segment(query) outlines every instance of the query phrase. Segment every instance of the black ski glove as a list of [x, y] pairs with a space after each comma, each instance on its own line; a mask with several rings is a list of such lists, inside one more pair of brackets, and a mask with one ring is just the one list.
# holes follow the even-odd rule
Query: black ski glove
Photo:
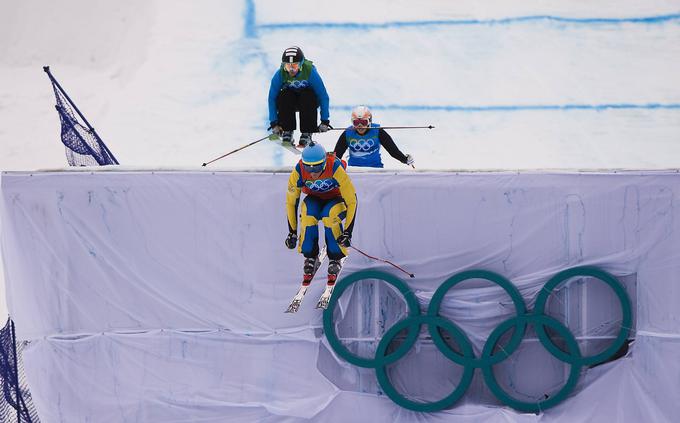
[[297, 243], [297, 236], [296, 232], [289, 232], [289, 233], [285, 241], [285, 245], [290, 249], [294, 249], [296, 247]]
[[351, 237], [352, 235], [348, 231], [344, 231], [337, 239], [338, 244], [339, 244], [343, 247], [347, 248], [350, 247], [351, 243]]

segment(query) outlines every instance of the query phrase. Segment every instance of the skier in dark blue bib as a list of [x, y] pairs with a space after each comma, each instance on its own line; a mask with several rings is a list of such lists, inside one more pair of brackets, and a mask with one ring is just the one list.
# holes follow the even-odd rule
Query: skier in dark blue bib
[[355, 107], [352, 111], [351, 119], [352, 125], [342, 132], [336, 144], [334, 151], [337, 157], [341, 158], [348, 149], [349, 153], [348, 165], [351, 166], [383, 168], [380, 152], [380, 146], [384, 147], [392, 157], [401, 162], [408, 165], [413, 165], [414, 161], [411, 155], [403, 154], [398, 148], [388, 133], [377, 124], [372, 122], [372, 114], [368, 107], [363, 105]]
[[[296, 111], [299, 111], [300, 119], [300, 133], [299, 146], [305, 146], [311, 141], [313, 132], [325, 132], [330, 129], [329, 112], [329, 97], [322, 79], [312, 61], [306, 59], [300, 47], [294, 46], [283, 51], [281, 66], [275, 73], [271, 81], [268, 98], [268, 103], [270, 126], [273, 134], [281, 136], [282, 141], [293, 144], [293, 132], [296, 128]], [[321, 124], [317, 125], [317, 108], [320, 109]]]

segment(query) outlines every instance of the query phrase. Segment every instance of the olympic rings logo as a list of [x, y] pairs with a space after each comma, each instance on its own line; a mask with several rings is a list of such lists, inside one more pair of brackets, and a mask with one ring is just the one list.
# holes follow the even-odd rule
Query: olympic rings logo
[[[566, 398], [577, 383], [582, 366], [594, 365], [608, 360], [623, 346], [629, 334], [632, 321], [631, 304], [623, 286], [610, 274], [594, 267], [584, 266], [561, 271], [548, 281], [538, 295], [534, 310], [529, 313], [520, 292], [509, 280], [493, 272], [482, 270], [463, 271], [449, 278], [435, 291], [426, 313], [422, 315], [418, 301], [408, 285], [394, 275], [376, 270], [359, 271], [344, 278], [336, 285], [335, 292], [323, 317], [324, 331], [329, 344], [336, 354], [352, 364], [362, 367], [375, 369], [378, 383], [389, 398], [402, 407], [417, 411], [431, 412], [441, 410], [451, 406], [464, 395], [471, 382], [476, 368], [480, 368], [489, 389], [500, 401], [518, 410], [528, 412], [538, 412], [556, 405]], [[613, 343], [603, 351], [591, 356], [583, 356], [574, 335], [560, 322], [544, 313], [548, 297], [559, 284], [577, 276], [589, 276], [605, 282], [614, 292], [620, 301], [622, 313], [621, 329]], [[398, 322], [387, 331], [378, 344], [374, 358], [364, 358], [350, 352], [336, 335], [333, 319], [334, 309], [343, 292], [355, 282], [367, 279], [382, 280], [400, 292], [408, 306], [408, 316]], [[508, 358], [520, 345], [528, 325], [532, 325], [542, 345], [555, 357], [571, 366], [566, 383], [557, 393], [543, 401], [525, 402], [512, 397], [501, 388], [493, 372], [493, 366]], [[514, 304], [517, 315], [504, 321], [492, 331], [484, 346], [480, 358], [475, 357], [471, 342], [465, 333], [452, 321], [439, 316], [440, 307], [446, 293], [457, 284], [468, 279], [485, 279], [498, 285], [509, 294]], [[422, 324], [426, 324], [436, 348], [448, 359], [464, 367], [461, 379], [454, 391], [444, 398], [433, 402], [415, 402], [405, 397], [394, 388], [385, 368], [400, 359], [414, 346]], [[544, 327], [550, 327], [566, 342], [566, 352], [554, 344]], [[408, 329], [405, 339], [394, 351], [388, 353], [388, 347], [403, 329]], [[499, 351], [493, 352], [501, 338], [509, 329], [514, 329], [509, 341]], [[440, 330], [450, 334], [461, 352], [453, 350], [442, 336]]]
[[306, 80], [293, 80], [288, 83], [288, 87], [294, 89], [299, 89], [306, 88], [309, 84], [310, 83]]
[[362, 139], [356, 139], [352, 138], [349, 143], [349, 147], [354, 151], [369, 151], [373, 149], [376, 145], [375, 141], [371, 138], [366, 139], [360, 138]]
[[320, 180], [308, 181], [305, 182], [306, 186], [311, 190], [317, 192], [325, 192], [331, 190], [336, 187], [337, 184], [332, 181], [334, 180], [322, 179], [324, 180], [318, 179]]

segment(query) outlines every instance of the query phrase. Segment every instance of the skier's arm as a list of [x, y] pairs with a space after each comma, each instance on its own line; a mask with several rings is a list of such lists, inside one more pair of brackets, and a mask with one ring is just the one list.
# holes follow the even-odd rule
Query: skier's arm
[[315, 66], [313, 66], [310, 74], [309, 79], [310, 84], [316, 95], [320, 110], [320, 115], [321, 121], [325, 121], [329, 120], [329, 97], [327, 91], [323, 82]]
[[379, 129], [379, 138], [381, 146], [385, 148], [390, 155], [397, 160], [405, 164], [407, 163], [407, 158], [398, 148], [391, 137], [384, 129]]
[[334, 177], [339, 184], [340, 193], [345, 203], [347, 208], [345, 220], [345, 232], [352, 234], [357, 207], [357, 201], [356, 192], [352, 182], [342, 166], [338, 166], [334, 173]]
[[276, 103], [276, 100], [280, 92], [282, 83], [280, 70], [274, 74], [272, 78], [269, 91], [268, 99], [269, 119], [270, 123], [278, 120], [278, 115]]
[[293, 170], [289, 178], [286, 196], [286, 205], [287, 217], [289, 232], [297, 232], [297, 212], [299, 201], [301, 194], [301, 188], [300, 183], [301, 179], [299, 169], [299, 163]]
[[338, 158], [342, 159], [342, 157], [346, 151], [348, 147], [346, 139], [346, 131], [343, 131], [339, 137], [336, 143], [334, 150], [334, 152]]

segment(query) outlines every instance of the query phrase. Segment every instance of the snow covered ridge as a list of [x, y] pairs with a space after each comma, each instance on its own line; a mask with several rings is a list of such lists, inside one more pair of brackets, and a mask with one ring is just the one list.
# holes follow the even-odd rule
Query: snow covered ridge
[[[263, 172], [183, 171], [107, 171], [3, 172], [0, 211], [9, 307], [20, 340], [28, 341], [24, 357], [27, 377], [41, 416], [48, 421], [123, 421], [137, 415], [146, 421], [206, 419], [248, 421], [287, 416], [325, 421], [359, 421], [364, 417], [395, 416], [396, 421], [413, 421], [415, 417], [381, 396], [374, 376], [338, 360], [328, 349], [321, 332], [322, 316], [311, 301], [293, 315], [283, 313], [301, 281], [302, 257], [284, 246], [286, 231], [284, 202], [288, 173], [284, 169]], [[680, 326], [677, 316], [680, 230], [680, 174], [676, 170], [619, 172], [495, 172], [351, 173], [360, 204], [352, 243], [366, 252], [396, 262], [417, 276], [403, 279], [423, 307], [430, 303], [437, 288], [450, 276], [469, 269], [487, 269], [510, 279], [529, 306], [549, 278], [565, 269], [586, 264], [602, 268], [622, 282], [632, 300], [635, 340], [625, 358], [585, 371], [572, 397], [542, 414], [541, 420], [570, 416], [574, 422], [616, 414], [623, 421], [640, 421], [651, 412], [655, 421], [667, 421], [679, 411], [676, 401]], [[339, 335], [347, 341], [374, 343], [404, 314], [402, 297], [382, 285], [361, 280], [351, 295], [340, 298]], [[566, 322], [585, 352], [600, 346], [619, 328], [620, 311], [606, 286], [574, 281], [552, 301], [575, 305]], [[477, 352], [492, 329], [516, 313], [503, 290], [478, 282], [463, 289], [454, 288], [443, 301], [440, 313], [463, 328]], [[414, 397], [433, 399], [449, 393], [436, 391], [457, 381], [456, 367], [425, 342], [420, 351], [402, 359], [391, 373], [392, 381]], [[526, 341], [507, 366], [495, 370], [515, 387], [517, 396], [531, 396], [538, 391], [520, 375], [559, 386], [565, 369], [533, 349], [534, 343]], [[475, 411], [514, 421], [526, 416], [498, 407], [484, 391], [470, 390], [464, 404], [441, 412], [457, 416]], [[342, 275], [369, 269], [392, 270], [351, 251]], [[323, 284], [315, 279], [308, 295], [319, 298]]]
[[[339, 128], [348, 123], [349, 108], [362, 102], [376, 108], [376, 121], [385, 124], [434, 124], [438, 128], [429, 135], [409, 130], [391, 134], [399, 146], [415, 157], [419, 166], [427, 169], [623, 168], [677, 168], [680, 147], [677, 142], [680, 96], [675, 76], [680, 73], [678, 5], [668, 1], [606, 1], [600, 2], [530, 1], [517, 5], [501, 1], [411, 2], [400, 1], [352, 2], [324, 6], [326, 13], [320, 17], [315, 2], [303, 0], [293, 12], [287, 5], [269, 1], [207, 2], [195, 5], [177, 1], [115, 2], [72, 0], [66, 5], [31, 1], [5, 5], [0, 22], [0, 80], [13, 82], [3, 90], [0, 169], [17, 170], [59, 166], [64, 163], [53, 99], [41, 67], [49, 64], [121, 163], [128, 165], [178, 167], [190, 166], [263, 136], [267, 126], [266, 89], [284, 48], [294, 44], [302, 46], [323, 77], [331, 98], [331, 123]], [[231, 158], [219, 167], [292, 166], [295, 158], [272, 146], [258, 145]], [[331, 149], [337, 138], [319, 135], [320, 142]], [[417, 26], [378, 27], [406, 22]], [[346, 40], [362, 39], [362, 49]], [[439, 20], [452, 25], [425, 25]], [[414, 74], [402, 70], [412, 64]], [[366, 69], [382, 69], [377, 75]], [[331, 27], [345, 22], [349, 27]]]

